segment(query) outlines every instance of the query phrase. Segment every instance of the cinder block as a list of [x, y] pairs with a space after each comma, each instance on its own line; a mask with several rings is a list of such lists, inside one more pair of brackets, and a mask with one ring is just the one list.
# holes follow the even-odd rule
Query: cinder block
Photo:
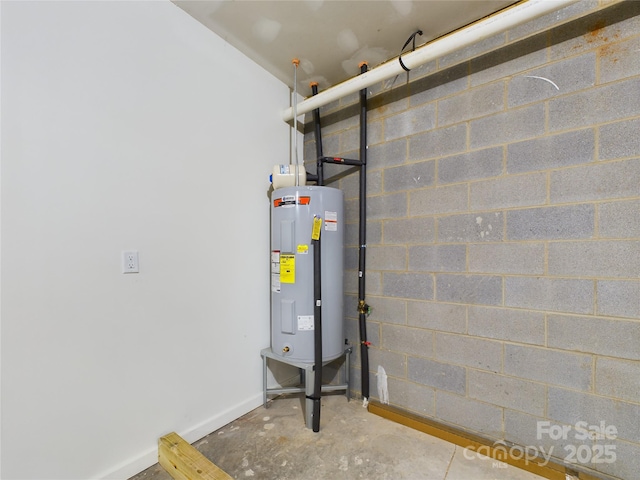
[[485, 55], [474, 58], [470, 61], [470, 68], [471, 72], [470, 79], [471, 85], [478, 85], [507, 77], [511, 77], [523, 71], [544, 63], [547, 61], [546, 47], [546, 39], [542, 36], [533, 36], [515, 43], [508, 45]]
[[[515, 410], [505, 409], [505, 440], [523, 446], [535, 448], [547, 458], [551, 457], [555, 462], [564, 463], [565, 458], [573, 449], [578, 447], [591, 449], [593, 441], [588, 438], [575, 437], [578, 433], [573, 426], [540, 416], [532, 416]], [[561, 434], [556, 436], [556, 429], [565, 428], [567, 432], [566, 438]], [[548, 433], [551, 428], [555, 429], [553, 437]]]
[[462, 305], [429, 302], [407, 301], [407, 323], [411, 326], [447, 332], [458, 333], [466, 333], [466, 316], [467, 307]]
[[513, 28], [507, 32], [509, 41], [513, 41], [530, 35], [537, 32], [541, 32], [550, 28], [557, 24], [566, 20], [596, 9], [599, 5], [598, 0], [585, 0], [572, 4], [566, 7], [530, 21]]
[[[382, 324], [375, 322], [367, 322], [366, 326], [367, 332], [367, 341], [369, 341], [373, 347], [379, 348], [381, 345], [381, 328]], [[352, 344], [355, 346], [354, 350], [359, 350], [360, 346], [360, 340], [359, 327], [358, 329], [358, 335], [356, 343]], [[358, 320], [358, 328], [359, 326], [359, 318]]]
[[550, 39], [551, 43], [550, 54], [551, 59], [563, 58], [579, 54], [585, 51], [608, 45], [614, 41], [637, 34], [637, 17], [640, 13], [640, 5], [634, 1], [620, 3], [573, 21], [562, 27], [552, 29]]
[[346, 317], [356, 319], [358, 318], [357, 309], [358, 299], [357, 294], [357, 290], [354, 294], [349, 292], [344, 294], [343, 297], [344, 312]]
[[385, 140], [387, 141], [409, 136], [418, 133], [434, 128], [436, 124], [435, 113], [435, 104], [429, 103], [395, 115], [385, 118], [384, 125]]
[[542, 135], [545, 133], [545, 109], [543, 104], [535, 104], [530, 106], [496, 114], [476, 120], [472, 120], [470, 124], [470, 145], [473, 149], [514, 142]]
[[539, 205], [546, 203], [546, 173], [535, 173], [534, 174], [509, 176], [472, 183], [470, 187], [470, 204], [472, 210], [482, 210]]
[[406, 270], [407, 256], [406, 247], [402, 246], [367, 246], [367, 268], [374, 270]]
[[395, 324], [407, 324], [407, 313], [406, 301], [394, 298], [377, 297], [368, 297], [367, 302], [371, 307], [371, 313], [368, 318], [372, 321]]
[[394, 84], [386, 82], [381, 82], [374, 92], [368, 96], [368, 112], [367, 119], [375, 120], [384, 118], [406, 110], [410, 107], [406, 92], [401, 86], [401, 84]]
[[[599, 160], [605, 160], [636, 156], [640, 156], [640, 119], [634, 119], [605, 125], [599, 127]], [[636, 56], [640, 59], [640, 55]], [[637, 50], [640, 51], [640, 46]]]
[[615, 43], [610, 43], [600, 48], [600, 81], [604, 83], [618, 80], [640, 74], [640, 55], [637, 54], [640, 50], [640, 37], [637, 36], [626, 41]]
[[[377, 272], [367, 271], [365, 277], [366, 275], [366, 295], [382, 295], [382, 272]], [[352, 275], [357, 284], [359, 281], [359, 276], [357, 271], [354, 271]], [[356, 292], [358, 291], [356, 287]]]
[[551, 172], [550, 195], [551, 203], [577, 202], [582, 201], [636, 197], [640, 194], [640, 158], [607, 163], [582, 166]]
[[[351, 294], [356, 295], [358, 291], [358, 274], [356, 269], [352, 268], [353, 269], [345, 269], [344, 282], [344, 290], [346, 294]], [[375, 289], [370, 290], [370, 286], [371, 284], [370, 279], [375, 277], [381, 275], [380, 272], [373, 272], [372, 274], [368, 274], [367, 277], [366, 287], [367, 293], [373, 295], [382, 293], [379, 291], [375, 292]]]
[[468, 188], [466, 184], [459, 184], [450, 186], [436, 187], [430, 187], [416, 190], [409, 192], [409, 211], [411, 216], [431, 215], [435, 214], [460, 212], [468, 210]]
[[[403, 192], [392, 194], [367, 197], [367, 221], [385, 219], [406, 217], [407, 211], [407, 193]], [[357, 222], [359, 215], [359, 201], [354, 200], [345, 202], [345, 215], [350, 221]]]
[[[340, 179], [340, 189], [344, 192], [346, 200], [359, 200], [360, 192], [360, 174], [358, 170]], [[382, 193], [382, 180], [383, 170], [371, 170], [367, 169], [366, 176], [366, 187], [368, 195], [374, 195]], [[357, 221], [357, 217], [353, 220]], [[345, 173], [344, 168], [342, 173]]]
[[406, 378], [406, 355], [403, 353], [398, 353], [376, 348], [370, 348], [368, 353], [369, 357], [369, 367], [370, 371], [373, 375], [377, 374], [378, 366], [382, 366], [384, 368], [387, 375], [394, 376], [402, 378]]
[[574, 242], [553, 242], [549, 244], [548, 257], [548, 271], [550, 275], [571, 276], [640, 278], [640, 241], [618, 241], [608, 240], [606, 241]]
[[397, 325], [382, 324], [382, 334], [381, 338], [382, 342], [381, 347], [388, 350], [418, 357], [433, 357], [433, 332], [428, 330]]
[[[371, 120], [367, 119], [367, 129], [366, 136], [368, 145], [374, 145], [381, 144], [384, 140], [384, 124], [383, 120]], [[359, 143], [357, 151], [359, 152]], [[358, 159], [360, 156], [358, 154]]]
[[391, 404], [416, 413], [423, 416], [433, 416], [435, 413], [435, 389], [409, 381], [403, 380], [397, 378], [389, 377], [387, 381], [390, 405]]
[[[415, 79], [409, 85], [411, 95], [409, 99], [411, 106], [414, 106], [433, 101], [456, 93], [465, 90], [468, 84], [468, 68], [466, 64], [460, 64], [453, 67], [449, 68], [433, 73], [426, 77], [417, 79], [421, 72], [413, 68], [409, 75], [409, 79]], [[426, 64], [431, 66], [432, 64]]]
[[503, 82], [498, 82], [472, 89], [444, 99], [438, 102], [438, 126], [444, 126], [467, 121], [476, 118], [492, 114], [503, 110], [505, 105], [504, 98], [505, 86]]
[[555, 207], [545, 207], [515, 210], [507, 212], [507, 239], [512, 240], [540, 240], [593, 238], [595, 231], [595, 207], [591, 204], [576, 205]]
[[433, 185], [435, 181], [435, 160], [430, 160], [417, 163], [413, 163], [384, 169], [383, 188], [385, 192], [394, 192], [424, 187]]
[[417, 244], [432, 243], [435, 239], [435, 222], [434, 218], [428, 217], [416, 217], [418, 218], [395, 219], [391, 219], [383, 221], [383, 242], [386, 244]]
[[485, 244], [472, 244], [468, 245], [469, 259], [469, 272], [486, 273], [531, 274], [540, 274], [544, 273], [545, 248], [543, 243], [489, 243]]
[[438, 236], [438, 241], [450, 243], [461, 242], [467, 243], [472, 242], [494, 242], [503, 240], [503, 212], [479, 213], [474, 214], [466, 214], [446, 216], [437, 219]]
[[369, 146], [367, 153], [367, 170], [372, 169], [384, 168], [405, 163], [407, 158], [407, 139], [402, 138], [402, 139]]
[[596, 393], [603, 395], [633, 402], [637, 402], [640, 397], [640, 362], [598, 357], [596, 363]]
[[303, 158], [304, 162], [315, 162], [317, 158], [316, 151], [315, 140], [313, 140], [311, 136], [305, 134], [305, 139], [303, 149]]
[[[469, 306], [468, 331], [470, 335], [522, 343], [544, 345], [545, 341], [545, 318], [543, 313], [520, 310], [489, 307]], [[412, 301], [408, 305], [408, 323], [412, 323]]]
[[503, 422], [503, 409], [499, 407], [456, 395], [454, 395], [444, 392], [436, 391], [436, 417], [443, 420], [448, 423], [459, 426], [466, 430], [471, 430], [481, 434], [486, 437], [495, 438], [503, 438], [504, 433]]
[[594, 125], [640, 114], [640, 97], [637, 93], [640, 89], [640, 77], [627, 80], [594, 88], [567, 96], [549, 100], [549, 128], [551, 132], [555, 131]]
[[597, 313], [601, 315], [625, 317], [640, 319], [640, 280], [621, 281], [613, 280], [601, 280], [597, 282]]
[[[350, 128], [339, 133], [339, 152], [354, 151], [359, 151], [360, 139], [360, 130], [359, 126], [357, 127]], [[369, 139], [371, 133], [367, 127], [367, 138]]]
[[446, 364], [424, 358], [420, 358], [409, 356], [407, 359], [407, 377], [409, 380], [441, 390], [445, 390], [464, 395], [466, 390], [466, 369], [462, 367]]
[[455, 364], [462, 365], [484, 370], [488, 370], [495, 373], [502, 371], [503, 344], [501, 342], [463, 335], [440, 333], [436, 333], [436, 359], [447, 364]]
[[409, 259], [408, 266], [408, 271], [439, 272], [462, 272], [466, 270], [466, 245], [417, 245], [415, 246], [410, 246], [408, 250]]
[[441, 128], [422, 133], [409, 138], [409, 160], [413, 161], [437, 157], [461, 152], [466, 150], [466, 137], [467, 128], [466, 123], [445, 128]]
[[508, 375], [536, 381], [553, 385], [558, 385], [579, 390], [588, 391], [592, 388], [592, 357], [589, 355], [565, 352], [544, 348], [505, 344], [504, 373]]
[[549, 418], [574, 426], [578, 422], [587, 422], [587, 424], [600, 426], [601, 422], [616, 427], [618, 438], [640, 443], [640, 405], [619, 401], [584, 393], [554, 387], [550, 387], [548, 393], [548, 414]]
[[[340, 139], [338, 134], [334, 134], [330, 135], [323, 131], [322, 134], [323, 155], [335, 155], [339, 150], [339, 141]], [[316, 145], [313, 133], [305, 134], [304, 157], [304, 161], [311, 161], [313, 164], [317, 160]]]
[[595, 134], [593, 128], [564, 133], [528, 140], [508, 145], [507, 150], [507, 170], [509, 174], [551, 169], [580, 164], [588, 163], [594, 161], [595, 151]]
[[441, 302], [446, 302], [485, 305], [502, 305], [502, 278], [498, 276], [482, 275], [466, 275], [436, 274], [436, 282], [437, 300]]
[[[367, 245], [380, 245], [382, 242], [382, 221], [371, 221], [366, 223], [366, 239]], [[345, 231], [345, 246], [358, 247], [359, 245], [359, 224], [355, 223], [348, 223], [344, 225]]]
[[539, 451], [541, 446], [547, 453], [547, 442], [535, 437], [537, 437], [536, 429], [538, 422], [545, 421], [543, 416], [535, 416], [516, 411], [509, 409], [505, 409], [504, 413], [505, 431], [505, 436], [504, 440], [518, 445], [527, 446], [536, 446]]
[[590, 280], [530, 277], [505, 277], [505, 306], [535, 310], [580, 313], [593, 313], [594, 307], [594, 282]]
[[345, 269], [349, 270], [353, 270], [358, 268], [358, 252], [357, 247], [347, 247], [344, 251], [344, 263]]
[[345, 337], [351, 345], [358, 345], [359, 341], [359, 330], [358, 319], [350, 318], [346, 317], [344, 325], [345, 325]]
[[[627, 201], [620, 201], [598, 204], [598, 223], [599, 237], [604, 238], [640, 238], [640, 200], [631, 200]], [[640, 132], [640, 123], [638, 132]]]
[[548, 324], [548, 346], [561, 349], [591, 353], [633, 360], [640, 360], [640, 323], [635, 321], [619, 320], [597, 317], [584, 317], [553, 315], [549, 315], [547, 320]]
[[504, 160], [504, 151], [502, 147], [495, 147], [443, 158], [438, 160], [438, 179], [439, 183], [455, 183], [463, 181], [481, 179], [498, 176], [502, 173]]
[[325, 111], [321, 108], [321, 120], [322, 134], [323, 136], [340, 132], [347, 129], [359, 126], [359, 118], [357, 105], [351, 105], [353, 106], [330, 111], [331, 112]]
[[637, 443], [630, 443], [623, 440], [600, 440], [601, 445], [611, 444], [615, 445], [616, 461], [608, 463], [602, 463], [599, 467], [600, 471], [606, 474], [619, 478], [634, 478], [640, 470], [640, 445]]
[[541, 67], [533, 70], [529, 70], [513, 78], [509, 83], [508, 103], [509, 107], [515, 107], [539, 101], [591, 87], [596, 83], [596, 56], [593, 51], [584, 55], [570, 58], [566, 60]]
[[540, 416], [544, 415], [546, 400], [546, 389], [544, 385], [511, 377], [469, 369], [468, 374], [468, 391], [469, 397], [492, 404]]
[[387, 296], [405, 298], [410, 298], [426, 300], [433, 300], [433, 275], [429, 274], [415, 273], [397, 273], [383, 272], [383, 294]]

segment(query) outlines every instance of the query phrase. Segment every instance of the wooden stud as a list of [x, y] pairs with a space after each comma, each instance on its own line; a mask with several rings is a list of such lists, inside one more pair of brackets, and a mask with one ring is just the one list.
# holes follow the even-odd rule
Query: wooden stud
[[206, 458], [196, 449], [175, 433], [171, 433], [160, 438], [158, 442], [158, 456], [160, 465], [176, 480], [233, 480], [233, 478]]

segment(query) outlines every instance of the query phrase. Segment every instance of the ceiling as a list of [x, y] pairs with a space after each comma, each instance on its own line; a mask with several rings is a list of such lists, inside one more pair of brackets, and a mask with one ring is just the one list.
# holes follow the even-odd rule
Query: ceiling
[[[263, 0], [172, 0], [175, 4], [289, 86], [293, 87], [294, 69], [293, 58], [300, 59], [300, 64], [297, 73], [299, 93], [304, 96], [310, 95], [309, 82], [318, 82], [320, 91], [355, 76], [359, 71], [359, 62], [366, 61], [371, 68], [399, 55], [405, 42], [418, 29], [424, 34], [416, 37], [416, 47], [517, 2], [510, 0]], [[411, 42], [403, 51], [411, 51]]]

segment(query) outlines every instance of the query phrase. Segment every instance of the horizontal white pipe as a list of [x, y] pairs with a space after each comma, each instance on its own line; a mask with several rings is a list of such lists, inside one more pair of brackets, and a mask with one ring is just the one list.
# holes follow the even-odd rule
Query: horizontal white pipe
[[[508, 8], [503, 11], [471, 25], [463, 29], [424, 45], [411, 52], [402, 55], [402, 61], [408, 69], [412, 69], [459, 49], [471, 45], [489, 37], [546, 14], [561, 9], [579, 0], [526, 0], [521, 3]], [[404, 72], [396, 57], [371, 70], [336, 85], [314, 96], [309, 97], [297, 105], [297, 114], [302, 115], [333, 101]], [[287, 122], [293, 119], [294, 115], [293, 109], [289, 107], [283, 111], [283, 119]]]

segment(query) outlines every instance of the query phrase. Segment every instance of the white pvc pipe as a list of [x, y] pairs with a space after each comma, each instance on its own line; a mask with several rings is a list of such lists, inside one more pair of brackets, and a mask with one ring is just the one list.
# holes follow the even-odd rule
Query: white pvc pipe
[[[402, 55], [402, 61], [408, 69], [412, 69], [459, 49], [473, 44], [543, 15], [560, 9], [574, 3], [579, 0], [525, 0], [525, 1], [451, 34], [426, 44], [413, 51]], [[336, 85], [316, 95], [309, 97], [297, 105], [297, 115], [301, 115], [367, 87], [392, 77], [405, 72], [396, 57], [371, 70]], [[283, 121], [289, 121], [295, 118], [291, 106], [283, 111]]]

